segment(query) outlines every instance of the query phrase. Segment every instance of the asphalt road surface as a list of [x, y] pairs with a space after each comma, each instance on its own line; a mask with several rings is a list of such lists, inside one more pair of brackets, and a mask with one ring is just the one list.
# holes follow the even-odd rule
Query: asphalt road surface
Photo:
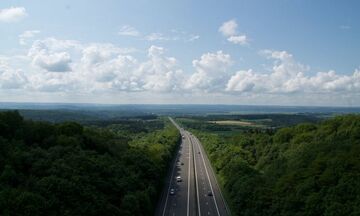
[[[172, 122], [179, 130], [182, 136], [182, 141], [175, 158], [173, 160], [171, 168], [169, 172], [165, 186], [155, 214], [157, 216], [163, 216], [167, 215], [174, 216], [184, 216], [207, 215], [225, 216], [230, 214], [227, 207], [209, 160], [199, 140], [189, 132], [179, 127], [175, 121], [170, 118]], [[180, 175], [181, 180], [177, 180]]]

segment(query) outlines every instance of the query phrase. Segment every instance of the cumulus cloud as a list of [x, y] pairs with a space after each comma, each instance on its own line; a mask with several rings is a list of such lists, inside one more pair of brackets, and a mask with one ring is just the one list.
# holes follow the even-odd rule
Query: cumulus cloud
[[136, 37], [140, 36], [140, 32], [135, 28], [131, 26], [127, 25], [126, 25], [122, 26], [122, 27], [118, 33], [119, 35], [126, 36], [131, 36]]
[[32, 59], [32, 64], [49, 72], [66, 72], [72, 70], [70, 65], [72, 61], [69, 52], [65, 51], [72, 47], [77, 47], [79, 43], [72, 41], [67, 41], [57, 40], [53, 38], [51, 38], [44, 40], [38, 40], [34, 42], [27, 55]]
[[0, 22], [6, 22], [8, 23], [13, 22], [17, 22], [21, 20], [27, 16], [26, 9], [23, 7], [12, 7], [8, 8], [2, 9], [0, 11]]
[[63, 93], [74, 92], [78, 93], [83, 91], [84, 85], [86, 83], [85, 79], [81, 79], [78, 74], [74, 72], [71, 72], [67, 73], [36, 73], [32, 75], [29, 79], [31, 83], [31, 85], [29, 88], [39, 91], [44, 92], [59, 92]]
[[[233, 61], [230, 55], [221, 51], [205, 53], [192, 61], [192, 68], [184, 73], [178, 60], [167, 55], [167, 51], [164, 47], [152, 46], [148, 48], [144, 59], [138, 59], [132, 54], [134, 50], [120, 47], [110, 43], [83, 43], [71, 40], [62, 40], [54, 38], [47, 38], [33, 41], [26, 58], [22, 58], [14, 61], [14, 58], [0, 59], [0, 89], [24, 89], [30, 92], [54, 92], [62, 94], [73, 94], [88, 95], [94, 93], [98, 93], [102, 95], [117, 94], [130, 92], [147, 95], [161, 93], [156, 95], [165, 95], [186, 94], [195, 95], [199, 98], [206, 96], [210, 98], [215, 95], [228, 98], [239, 99], [249, 98], [254, 100], [267, 99], [282, 100], [307, 96], [309, 100], [315, 100], [315, 95], [321, 94], [320, 98], [329, 98], [334, 95], [346, 95], [351, 96], [360, 92], [360, 70], [356, 69], [352, 74], [341, 74], [334, 71], [316, 72], [311, 71], [309, 67], [297, 61], [291, 53], [285, 51], [267, 50], [262, 50], [259, 54], [273, 63], [263, 71], [256, 71], [251, 69], [235, 71], [232, 68]], [[32, 66], [28, 68], [24, 67], [26, 73], [9, 66], [10, 59], [15, 62], [24, 61], [20, 64]]]
[[[84, 44], [74, 41], [59, 40], [52, 38], [40, 40], [34, 42], [28, 53], [33, 65], [44, 70], [33, 75], [31, 80], [35, 89], [43, 91], [63, 91], [68, 85], [68, 90], [76, 90], [86, 92], [99, 92], [103, 91], [108, 92], [114, 91], [137, 92], [141, 91], [160, 92], [171, 92], [179, 90], [183, 80], [183, 71], [178, 68], [178, 63], [176, 59], [165, 55], [166, 51], [163, 47], [151, 46], [148, 50], [147, 59], [143, 61], [139, 61], [124, 49], [111, 44], [98, 43]], [[66, 73], [47, 73], [50, 72], [64, 72], [69, 71]]]
[[205, 91], [222, 90], [224, 84], [230, 75], [229, 74], [227, 69], [231, 66], [232, 62], [230, 54], [226, 54], [221, 51], [217, 51], [216, 53], [207, 53], [202, 55], [200, 59], [194, 60], [192, 63], [194, 68], [196, 72], [192, 74], [186, 83], [185, 88], [188, 89], [200, 89]]
[[20, 70], [16, 70], [10, 67], [5, 61], [0, 59], [0, 89], [18, 89], [23, 88], [26, 83], [27, 83], [27, 79], [23, 72]]
[[69, 54], [65, 52], [51, 53], [40, 52], [33, 56], [33, 64], [38, 66], [50, 72], [65, 72], [70, 71], [72, 70], [70, 65], [71, 61], [71, 58]]
[[226, 86], [226, 91], [242, 93], [249, 92], [257, 94], [277, 94], [300, 93], [311, 93], [322, 94], [344, 92], [355, 92], [360, 90], [360, 75], [359, 70], [355, 70], [352, 75], [339, 75], [334, 71], [322, 72], [318, 72], [313, 75], [309, 74], [309, 67], [306, 66], [295, 61], [292, 55], [285, 51], [276, 51], [266, 50], [261, 52], [268, 58], [274, 60], [274, 64], [270, 73], [257, 73], [252, 70], [242, 71], [236, 72], [229, 80]]
[[78, 41], [74, 40], [64, 40], [58, 39], [51, 37], [40, 40], [38, 40], [34, 41], [30, 50], [30, 52], [34, 50], [46, 50], [54, 52], [62, 51], [66, 51], [72, 49], [78, 49], [78, 50], [83, 48], [82, 44]]
[[218, 31], [222, 33], [227, 39], [229, 42], [240, 45], [244, 45], [248, 44], [248, 39], [246, 35], [245, 34], [241, 35], [238, 34], [238, 29], [237, 31], [238, 25], [236, 21], [237, 20], [232, 19], [223, 23], [219, 28]]
[[227, 21], [222, 24], [219, 28], [219, 32], [220, 32], [225, 36], [227, 37], [236, 35], [237, 33], [237, 29], [238, 25], [236, 21], [237, 20], [232, 19], [232, 20]]
[[[34, 88], [40, 91], [55, 92], [67, 92], [71, 91], [80, 92], [106, 92], [104, 93], [114, 92], [174, 92], [180, 89], [183, 75], [183, 71], [177, 68], [177, 62], [175, 58], [164, 56], [164, 49], [160, 47], [151, 46], [148, 51], [148, 60], [140, 62], [130, 55], [124, 55], [120, 54], [115, 56], [109, 55], [94, 54], [94, 52], [104, 52], [104, 50], [98, 49], [87, 49], [84, 51], [80, 61], [74, 62], [74, 67], [72, 72], [66, 73], [38, 73], [33, 76], [31, 80]], [[94, 62], [94, 56], [102, 56], [96, 57]]]
[[263, 79], [262, 75], [260, 75], [253, 73], [253, 71], [251, 69], [247, 71], [240, 71], [236, 72], [236, 74], [231, 77], [228, 82], [226, 88], [227, 91], [246, 92], [251, 91], [254, 89], [255, 85], [255, 83], [258, 83], [263, 80]]
[[96, 83], [92, 86], [95, 88], [105, 86], [117, 85], [118, 87], [122, 83], [124, 86], [118, 88], [125, 90], [132, 90], [132, 87], [137, 88], [129, 83], [126, 83], [126, 79], [131, 79], [131, 76], [133, 69], [137, 63], [136, 59], [129, 55], [123, 55], [119, 49], [113, 45], [107, 44], [92, 44], [82, 49], [82, 56], [80, 61], [78, 64], [78, 69], [83, 75], [83, 77], [88, 77], [88, 83]]
[[110, 43], [91, 43], [93, 44], [83, 45], [83, 46], [80, 50], [82, 54], [82, 57], [81, 62], [87, 65], [93, 65], [99, 62], [105, 61], [105, 60], [113, 58], [120, 54], [128, 54], [136, 51], [135, 49], [127, 48], [121, 48], [114, 45]]
[[181, 83], [183, 80], [183, 71], [177, 68], [177, 60], [172, 57], [168, 57], [164, 56], [164, 48], [155, 46], [151, 46], [148, 51], [149, 60], [141, 64], [139, 68], [139, 75], [144, 77], [143, 82], [143, 89], [160, 92], [167, 92], [176, 91], [181, 89]]
[[21, 45], [25, 45], [27, 44], [27, 40], [31, 38], [36, 37], [34, 36], [40, 33], [40, 31], [38, 30], [27, 30], [29, 31], [24, 31], [23, 33], [19, 35], [19, 42]]
[[232, 43], [242, 45], [246, 45], [248, 42], [246, 35], [240, 35], [236, 36], [230, 36], [227, 40]]

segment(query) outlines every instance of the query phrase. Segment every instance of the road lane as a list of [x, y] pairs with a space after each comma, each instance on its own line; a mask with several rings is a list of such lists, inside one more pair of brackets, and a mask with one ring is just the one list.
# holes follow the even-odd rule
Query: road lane
[[198, 215], [219, 215], [216, 209], [217, 209], [217, 205], [216, 201], [213, 197], [208, 195], [209, 192], [213, 193], [212, 191], [211, 183], [208, 177], [206, 169], [207, 169], [202, 159], [202, 153], [194, 137], [192, 136], [191, 138], [195, 154], [194, 156], [196, 163], [197, 174], [197, 178], [199, 182], [199, 200], [200, 198], [199, 204], [200, 214]]
[[[181, 141], [175, 160], [173, 160], [173, 170], [171, 171], [163, 191], [162, 196], [155, 215], [159, 216], [172, 215], [182, 215], [191, 216], [196, 215], [196, 202], [194, 202], [195, 192], [194, 177], [192, 152], [192, 148], [187, 132], [178, 127], [174, 121], [176, 127], [180, 130], [181, 135], [185, 137]], [[178, 182], [176, 179], [177, 175], [181, 177], [182, 181]], [[169, 191], [174, 188], [175, 194], [171, 195]]]
[[[169, 200], [168, 204], [163, 212], [163, 215], [187, 215], [188, 209], [188, 194], [189, 190], [188, 181], [186, 181], [188, 174], [188, 169], [191, 165], [187, 163], [189, 163], [187, 159], [189, 156], [189, 147], [182, 141], [179, 151], [177, 159], [174, 164], [175, 164], [175, 171], [172, 175], [170, 184], [169, 189], [167, 193]], [[182, 177], [182, 182], [178, 182], [176, 178], [178, 176]], [[174, 189], [174, 195], [170, 194], [170, 189]], [[185, 165], [180, 165], [183, 163]]]
[[[155, 214], [157, 216], [162, 216], [169, 215], [173, 216], [180, 215], [178, 216], [212, 215], [225, 216], [230, 214], [227, 208], [215, 175], [210, 162], [207, 157], [206, 153], [198, 139], [189, 132], [179, 127], [173, 119], [169, 118], [172, 123], [177, 127], [181, 134], [182, 138], [177, 154], [173, 161], [173, 165], [171, 170], [169, 170], [168, 180], [164, 188], [162, 196]], [[175, 178], [180, 175], [183, 181], [179, 182]], [[171, 195], [170, 192], [174, 188], [175, 194]]]
[[212, 198], [211, 200], [213, 204], [212, 212], [213, 213], [209, 215], [230, 215], [230, 211], [228, 208], [224, 198], [221, 192], [221, 189], [218, 183], [214, 172], [210, 162], [204, 149], [202, 145], [198, 139], [194, 136], [193, 135], [194, 145], [198, 147], [197, 148], [198, 152], [200, 152], [199, 156], [203, 162], [203, 163], [205, 170], [207, 179], [209, 183], [208, 186], [208, 190], [212, 192], [213, 196], [209, 196]]

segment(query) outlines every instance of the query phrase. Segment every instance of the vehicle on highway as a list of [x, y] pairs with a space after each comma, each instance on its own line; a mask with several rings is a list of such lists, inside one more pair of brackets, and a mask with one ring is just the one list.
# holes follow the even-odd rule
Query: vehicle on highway
[[182, 139], [185, 139], [185, 136], [182, 136]]
[[170, 195], [175, 195], [175, 191], [172, 187], [172, 189], [170, 189]]
[[181, 176], [177, 176], [176, 178], [177, 182], [181, 182], [182, 180]]
[[207, 195], [209, 196], [213, 196], [213, 194], [210, 190]]

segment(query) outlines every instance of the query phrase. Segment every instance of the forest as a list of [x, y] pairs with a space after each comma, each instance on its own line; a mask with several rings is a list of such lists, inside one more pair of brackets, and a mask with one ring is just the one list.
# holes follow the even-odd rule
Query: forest
[[197, 135], [202, 142], [216, 171], [219, 180], [229, 205], [234, 215], [251, 216], [267, 216], [271, 215], [292, 216], [355, 216], [360, 215], [360, 115], [345, 115], [332, 118], [316, 123], [304, 123], [275, 130], [244, 130], [225, 135], [217, 131], [203, 130], [198, 130], [195, 124], [187, 124], [188, 127], [194, 125], [193, 133]]
[[130, 119], [113, 122], [109, 124], [104, 123], [85, 126], [75, 122], [52, 123], [40, 121], [25, 120], [17, 111], [0, 112], [0, 215], [6, 216], [19, 215], [55, 216], [64, 215], [152, 215], [160, 192], [162, 188], [162, 182], [158, 179], [164, 179], [170, 159], [175, 151], [180, 138], [178, 131], [166, 118], [160, 118]]

